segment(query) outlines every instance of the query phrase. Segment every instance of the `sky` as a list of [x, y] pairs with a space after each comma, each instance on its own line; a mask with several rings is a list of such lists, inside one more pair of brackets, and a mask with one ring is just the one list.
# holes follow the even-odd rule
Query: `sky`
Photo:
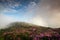
[[60, 28], [60, 0], [0, 0], [0, 28], [5, 28], [7, 24], [8, 25], [9, 23], [16, 22], [25, 22], [30, 23], [41, 26], [55, 28]]

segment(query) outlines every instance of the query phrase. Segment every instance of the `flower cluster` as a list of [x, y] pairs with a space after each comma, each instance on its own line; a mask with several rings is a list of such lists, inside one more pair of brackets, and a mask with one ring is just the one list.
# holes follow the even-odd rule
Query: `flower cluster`
[[60, 34], [58, 32], [50, 30], [50, 29], [44, 32], [42, 32], [38, 33], [36, 28], [32, 27], [34, 28], [26, 29], [20, 29], [22, 30], [17, 29], [14, 31], [10, 32], [6, 32], [3, 34], [4, 38], [4, 40], [60, 40]]

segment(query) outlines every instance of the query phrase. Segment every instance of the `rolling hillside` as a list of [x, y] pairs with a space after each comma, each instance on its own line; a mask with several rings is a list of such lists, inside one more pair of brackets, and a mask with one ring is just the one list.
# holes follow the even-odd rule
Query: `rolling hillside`
[[55, 28], [55, 29], [47, 27], [39, 26], [33, 24], [22, 22], [15, 22], [10, 24], [9, 23], [8, 28], [2, 29], [0, 29], [0, 39], [5, 39], [3, 38], [7, 36], [4, 35], [10, 35], [14, 36], [14, 38], [18, 35], [24, 35], [28, 37], [32, 35], [33, 36], [39, 35], [41, 37], [43, 36], [41, 35], [46, 36], [55, 36], [53, 35], [58, 36], [60, 36], [60, 29], [59, 28]]

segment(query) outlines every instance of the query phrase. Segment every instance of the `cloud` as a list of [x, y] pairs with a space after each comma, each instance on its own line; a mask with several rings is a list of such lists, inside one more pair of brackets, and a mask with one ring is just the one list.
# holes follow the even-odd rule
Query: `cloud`
[[[37, 4], [34, 2], [30, 2], [30, 3], [27, 8], [27, 14], [33, 14], [33, 17], [31, 19], [32, 22], [36, 23], [36, 22], [33, 21], [36, 21], [40, 22], [42, 23], [37, 23], [38, 24], [42, 24], [43, 23], [44, 26], [53, 27], [51, 28], [56, 28], [60, 27], [60, 0], [42, 0]], [[43, 22], [41, 22], [42, 20]], [[39, 21], [39, 20], [40, 20], [41, 21]], [[46, 24], [46, 25], [45, 26], [45, 24]]]
[[[37, 3], [33, 1], [32, 2], [29, 2], [29, 4], [27, 6], [25, 5], [24, 7], [26, 7], [24, 10], [21, 11], [23, 12], [25, 10], [25, 11], [23, 16], [24, 16], [24, 20], [25, 18], [29, 20], [25, 20], [35, 24], [42, 25], [42, 26], [48, 26], [48, 27], [57, 28], [57, 27], [60, 27], [60, 0], [42, 0]], [[1, 9], [1, 13], [2, 11], [5, 13], [6, 11], [7, 13], [9, 12], [9, 13], [12, 12], [12, 13], [18, 13], [20, 10], [19, 11], [18, 10], [17, 11], [15, 9], [10, 9], [10, 7], [12, 7], [13, 8], [17, 7], [18, 8], [19, 5], [20, 5], [20, 2], [17, 3], [17, 2], [15, 2], [11, 0], [7, 0], [8, 1], [8, 5], [11, 6], [6, 9], [5, 9], [5, 7], [2, 6], [0, 6]], [[4, 20], [7, 20], [8, 18], [11, 18], [8, 21], [10, 20], [10, 22], [14, 20], [14, 17], [13, 18], [8, 16], [5, 16], [5, 15], [0, 16], [0, 18], [2, 21], [1, 21], [2, 24], [5, 23]], [[2, 18], [6, 18], [6, 19], [2, 19]], [[7, 9], [9, 9], [7, 10]], [[2, 13], [2, 14], [4, 14]], [[3, 11], [4, 10], [4, 11]], [[1, 15], [1, 14], [0, 14]], [[8, 17], [8, 18], [7, 18]], [[16, 20], [15, 21], [16, 21]]]
[[42, 17], [38, 16], [37, 16], [33, 18], [32, 18], [31, 22], [36, 25], [48, 27], [46, 22], [44, 21]]
[[[40, 14], [41, 14], [41, 11], [38, 9], [40, 9], [39, 4], [38, 4], [34, 2], [29, 2], [31, 3], [27, 6], [26, 11], [27, 11], [25, 15], [26, 16], [30, 16], [29, 21], [30, 23], [42, 26], [47, 26], [47, 25], [44, 19]], [[40, 13], [37, 13], [38, 12]]]
[[[60, 21], [59, 20], [60, 20], [60, 0], [46, 0], [44, 1], [44, 0], [42, 1], [42, 4], [41, 4], [43, 6], [43, 8], [45, 8], [46, 11], [45, 11], [46, 16], [48, 16], [46, 17], [48, 19], [46, 20], [49, 26], [53, 27], [54, 28], [60, 27]], [[47, 15], [47, 14], [49, 14]], [[42, 4], [43, 4], [43, 5]], [[48, 17], [48, 18], [47, 17]]]
[[9, 24], [9, 23], [19, 21], [13, 17], [9, 16], [7, 16], [1, 13], [0, 16], [0, 28], [4, 28], [8, 26], [5, 26]]
[[[36, 16], [41, 16], [43, 19], [48, 25], [49, 26], [53, 28], [58, 28], [60, 25], [60, 20], [59, 22], [60, 18], [60, 0], [41, 0], [41, 1], [37, 6], [35, 13]], [[35, 10], [35, 9], [34, 8], [34, 10]]]
[[5, 7], [4, 6], [0, 4], [0, 13], [4, 11], [5, 9]]

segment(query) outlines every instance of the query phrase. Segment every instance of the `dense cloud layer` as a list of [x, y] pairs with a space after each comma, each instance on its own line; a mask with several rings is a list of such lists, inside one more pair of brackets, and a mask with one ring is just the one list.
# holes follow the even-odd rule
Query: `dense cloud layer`
[[48, 26], [55, 27], [60, 27], [60, 20], [59, 22], [60, 18], [60, 0], [41, 0], [41, 3], [39, 3], [39, 9], [38, 7], [37, 11], [38, 9], [37, 14], [38, 12], [37, 16], [40, 14], [46, 22], [47, 22]]

